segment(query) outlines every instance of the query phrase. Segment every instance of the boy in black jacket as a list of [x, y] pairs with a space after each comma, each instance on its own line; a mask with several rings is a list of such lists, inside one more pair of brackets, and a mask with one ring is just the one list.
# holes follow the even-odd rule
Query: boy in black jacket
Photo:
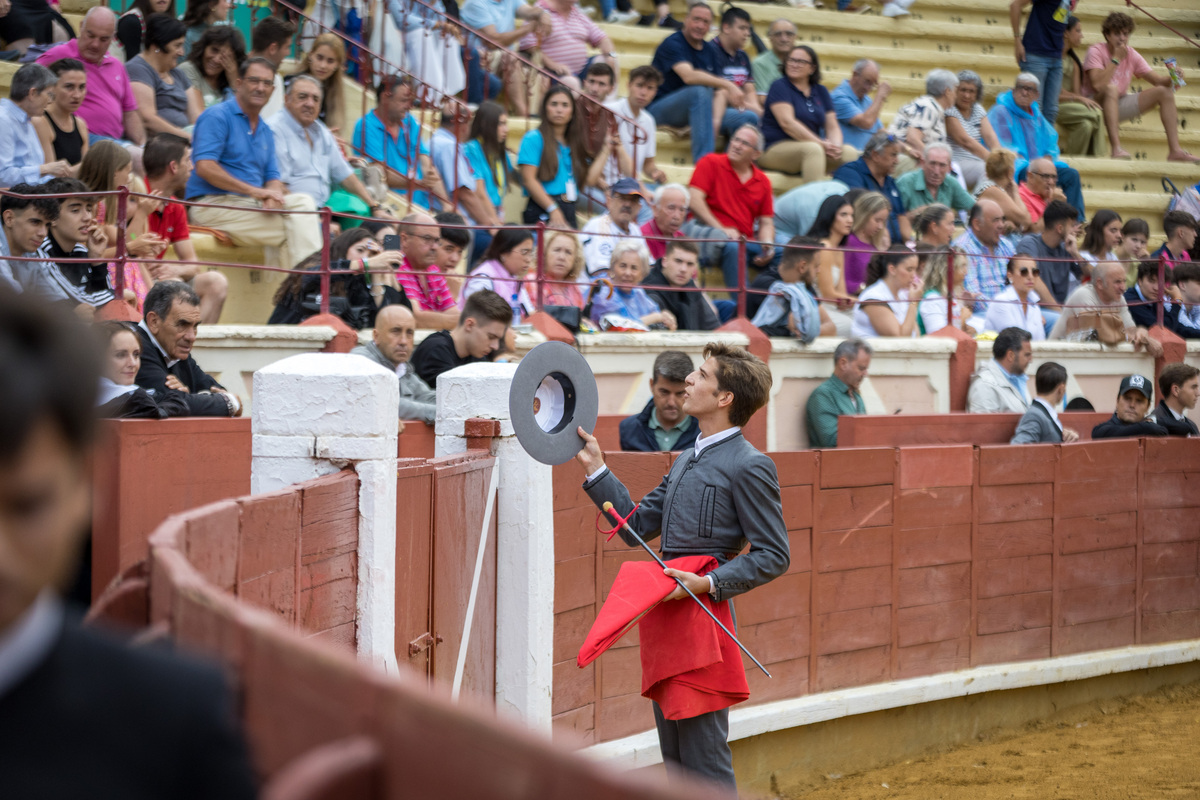
[[1164, 366], [1158, 378], [1161, 399], [1155, 413], [1156, 421], [1166, 429], [1171, 436], [1196, 436], [1200, 434], [1196, 423], [1185, 416], [1186, 411], [1195, 408], [1200, 391], [1200, 369], [1184, 363], [1173, 363]]
[[1130, 375], [1122, 380], [1119, 389], [1116, 410], [1111, 419], [1094, 427], [1092, 434], [1092, 439], [1137, 437], [1148, 436], [1168, 436], [1168, 430], [1156, 422], [1153, 416], [1147, 416], [1152, 400], [1152, 385], [1148, 379], [1140, 375]]

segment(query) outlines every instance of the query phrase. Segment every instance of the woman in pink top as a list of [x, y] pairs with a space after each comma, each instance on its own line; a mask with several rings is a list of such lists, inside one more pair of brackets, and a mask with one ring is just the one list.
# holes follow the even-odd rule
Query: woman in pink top
[[[1103, 43], [1094, 44], [1088, 50], [1083, 66], [1086, 77], [1082, 88], [1085, 96], [1093, 97], [1101, 104], [1113, 158], [1130, 159], [1132, 155], [1120, 146], [1119, 123], [1158, 108], [1168, 143], [1168, 161], [1198, 162], [1199, 158], [1182, 149], [1178, 134], [1178, 117], [1172, 80], [1169, 76], [1155, 73], [1143, 57], [1127, 43], [1135, 26], [1132, 18], [1123, 12], [1111, 12], [1102, 24]], [[1126, 93], [1134, 76], [1152, 84], [1150, 88], [1131, 94]]]
[[887, 198], [876, 192], [868, 192], [859, 196], [854, 205], [854, 225], [845, 242], [844, 265], [845, 286], [847, 293], [858, 296], [867, 282], [867, 267], [873, 255], [889, 246], [887, 227], [891, 206]]
[[485, 289], [493, 291], [508, 301], [513, 311], [513, 322], [518, 323], [523, 315], [533, 307], [521, 280], [534, 265], [534, 245], [532, 233], [528, 230], [506, 226], [498, 229], [495, 236], [482, 256], [482, 261], [468, 276], [460, 294], [458, 303], [460, 309], [465, 306], [466, 299], [475, 292]]

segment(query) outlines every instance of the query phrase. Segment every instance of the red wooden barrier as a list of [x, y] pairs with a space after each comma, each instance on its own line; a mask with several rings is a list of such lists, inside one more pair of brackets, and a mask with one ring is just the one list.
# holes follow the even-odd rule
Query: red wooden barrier
[[[504, 724], [470, 705], [453, 705], [421, 682], [384, 676], [358, 663], [344, 648], [331, 648], [288, 629], [304, 620], [308, 605], [317, 605], [314, 565], [333, 561], [349, 543], [346, 499], [358, 495], [355, 474], [345, 472], [266, 495], [211, 505], [168, 520], [157, 528], [149, 544], [149, 622], [166, 628], [181, 646], [221, 658], [237, 682], [241, 716], [257, 771], [265, 784], [264, 795], [275, 800], [301, 796], [341, 776], [360, 790], [354, 797], [524, 800], [533, 797], [549, 800], [671, 800], [716, 798], [712, 789], [677, 778], [671, 788], [647, 775], [621, 774], [546, 743], [524, 729]], [[274, 613], [253, 607], [250, 595], [267, 604]], [[299, 532], [299, 547], [283, 534]]]
[[[846, 415], [838, 416], [838, 447], [865, 447], [946, 444], [1007, 444], [1011, 439], [1021, 418], [1021, 414], [973, 414], [956, 412], [945, 414]], [[1111, 412], [1069, 412], [1059, 415], [1064, 426], [1076, 430], [1083, 441], [1091, 440], [1091, 432], [1094, 426], [1111, 418]]]
[[[95, 456], [93, 526], [93, 597], [97, 597], [114, 577], [146, 557], [149, 533], [170, 515], [250, 492], [251, 435], [249, 419], [184, 418], [165, 420], [102, 420], [101, 433]], [[397, 444], [400, 458], [433, 458], [434, 428], [419, 421], [406, 422]]]
[[[734, 601], [741, 637], [776, 677], [748, 670], [753, 704], [823, 691], [999, 663], [1200, 637], [1200, 440], [1111, 440], [1065, 445], [953, 445], [842, 449], [774, 454], [793, 559], [786, 575]], [[575, 667], [575, 656], [622, 561], [641, 557], [616, 540], [607, 544], [594, 532], [595, 509], [582, 491], [578, 466], [567, 464], [554, 469], [556, 570], [554, 711], [556, 731], [598, 743], [652, 728], [649, 703], [641, 698], [636, 630], [584, 671]], [[655, 486], [670, 465], [669, 454], [611, 453], [608, 462], [636, 498]]]
[[183, 418], [164, 420], [103, 420], [95, 458], [93, 526], [93, 598], [118, 574], [147, 556], [147, 536], [169, 515], [250, 492], [250, 419]]

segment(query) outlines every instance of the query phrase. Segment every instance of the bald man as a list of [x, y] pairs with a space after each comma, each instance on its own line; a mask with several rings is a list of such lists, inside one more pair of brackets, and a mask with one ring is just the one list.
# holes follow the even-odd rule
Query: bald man
[[415, 212], [403, 217], [400, 226], [400, 249], [405, 254], [397, 273], [397, 280], [411, 302], [417, 327], [436, 330], [451, 329], [458, 323], [459, 313], [455, 294], [450, 288], [442, 271], [437, 265], [440, 249], [441, 229], [435, 219], [426, 213]]
[[122, 63], [107, 52], [116, 33], [116, 16], [105, 6], [95, 6], [88, 11], [81, 24], [79, 37], [51, 48], [37, 59], [37, 63], [47, 66], [62, 58], [78, 59], [84, 64], [88, 91], [76, 113], [87, 122], [91, 143], [101, 139], [112, 139], [123, 145], [143, 146], [145, 142], [145, 129], [139, 114], [129, 78]]
[[414, 346], [415, 322], [412, 312], [400, 305], [386, 306], [378, 312], [371, 343], [354, 348], [350, 354], [363, 356], [388, 369], [394, 371], [398, 378], [400, 394], [399, 407], [399, 418], [403, 420], [420, 420], [432, 426], [435, 419], [435, 393], [417, 374], [409, 369], [408, 362]]

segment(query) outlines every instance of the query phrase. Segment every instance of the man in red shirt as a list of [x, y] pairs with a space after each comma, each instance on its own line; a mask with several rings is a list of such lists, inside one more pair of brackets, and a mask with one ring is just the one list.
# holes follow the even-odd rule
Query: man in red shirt
[[689, 237], [702, 239], [727, 237], [730, 241], [705, 244], [705, 255], [711, 257], [719, 246], [721, 267], [726, 286], [738, 287], [738, 238], [746, 237], [747, 284], [750, 278], [749, 269], [761, 269], [778, 262], [780, 254], [775, 246], [774, 212], [772, 186], [765, 173], [754, 164], [762, 153], [763, 145], [762, 132], [754, 125], [744, 125], [735, 131], [724, 154], [712, 153], [701, 158], [694, 169], [690, 185], [690, 207], [694, 218], [684, 228]]
[[[176, 280], [189, 283], [201, 299], [201, 324], [216, 324], [219, 320], [228, 289], [228, 280], [218, 271], [203, 271], [196, 263], [195, 247], [191, 241], [186, 209], [179, 202], [157, 201], [139, 198], [139, 211], [134, 218], [144, 217], [146, 230], [161, 237], [166, 244], [154, 258], [164, 259], [169, 248], [174, 247], [174, 260], [146, 266], [154, 282]], [[188, 142], [184, 138], [161, 132], [147, 142], [143, 155], [148, 193], [168, 198], [174, 197], [183, 192], [192, 167]]]
[[1054, 200], [1065, 200], [1065, 194], [1057, 186], [1057, 174], [1052, 160], [1047, 158], [1038, 158], [1031, 162], [1026, 173], [1026, 180], [1018, 186], [1019, 195], [1029, 214], [1032, 224], [1031, 231], [1040, 232], [1043, 226], [1041, 221], [1047, 204]]

